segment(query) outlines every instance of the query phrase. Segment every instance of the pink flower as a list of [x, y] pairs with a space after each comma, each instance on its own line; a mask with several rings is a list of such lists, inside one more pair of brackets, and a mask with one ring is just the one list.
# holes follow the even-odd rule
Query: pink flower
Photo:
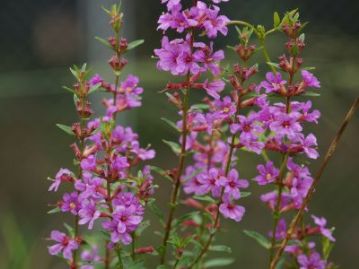
[[240, 222], [245, 212], [245, 208], [241, 206], [228, 202], [224, 202], [220, 205], [219, 209], [220, 213], [226, 218], [232, 219], [233, 220], [237, 222]]
[[254, 180], [260, 185], [267, 185], [267, 184], [275, 182], [277, 178], [279, 175], [279, 169], [275, 168], [272, 161], [268, 161], [265, 165], [259, 165], [257, 166], [257, 170], [259, 173], [259, 174]]
[[224, 90], [225, 86], [225, 84], [223, 80], [218, 79], [210, 82], [207, 80], [204, 82], [203, 87], [206, 91], [208, 95], [209, 95], [215, 99], [219, 99], [220, 97], [219, 93]]
[[271, 72], [268, 72], [266, 75], [266, 81], [263, 81], [259, 86], [258, 85], [259, 89], [264, 88], [266, 91], [266, 93], [279, 92], [282, 87], [288, 82], [282, 79], [282, 75], [279, 72], [275, 74]]
[[334, 242], [336, 241], [332, 234], [332, 231], [330, 229], [326, 228], [327, 222], [327, 220], [323, 217], [317, 217], [313, 215], [311, 216], [314, 221], [315, 224], [319, 226], [321, 234], [326, 237], [331, 241]]
[[51, 191], [57, 191], [59, 187], [62, 182], [70, 182], [74, 180], [72, 176], [72, 172], [70, 170], [61, 168], [57, 173], [54, 181], [50, 186], [48, 190]]
[[313, 75], [313, 74], [306, 70], [302, 70], [301, 74], [302, 76], [302, 78], [306, 87], [321, 88], [319, 80]]
[[57, 255], [62, 252], [63, 257], [68, 260], [72, 260], [73, 251], [77, 249], [78, 249], [79, 245], [76, 241], [65, 234], [60, 232], [56, 230], [55, 230], [51, 232], [50, 239], [56, 241], [54, 242], [58, 242], [56, 244], [49, 247], [48, 248], [50, 254], [53, 255]]

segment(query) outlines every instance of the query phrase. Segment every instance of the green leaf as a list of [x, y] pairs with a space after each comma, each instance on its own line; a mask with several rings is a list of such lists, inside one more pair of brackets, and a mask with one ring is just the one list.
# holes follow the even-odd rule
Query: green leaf
[[95, 85], [90, 88], [89, 93], [90, 94], [96, 91], [101, 88], [101, 83], [99, 83]]
[[204, 110], [208, 110], [209, 109], [209, 105], [205, 104], [196, 104], [191, 106], [191, 110], [202, 110], [200, 111]]
[[308, 91], [309, 92], [306, 92], [302, 95], [304, 96], [315, 97], [319, 97], [320, 95], [320, 93]]
[[144, 42], [144, 40], [142, 39], [138, 40], [136, 40], [129, 43], [127, 49], [127, 50], [131, 50], [143, 44]]
[[203, 267], [205, 268], [218, 267], [227, 266], [232, 264], [235, 260], [232, 258], [215, 258], [217, 259], [212, 259], [205, 262]]
[[59, 207], [55, 207], [57, 208], [54, 208], [48, 211], [47, 214], [52, 214], [57, 213], [61, 211]]
[[329, 257], [334, 246], [334, 245], [327, 237], [323, 236], [322, 239], [322, 248], [323, 256], [325, 260], [328, 260]]
[[66, 125], [61, 124], [57, 124], [55, 125], [66, 133], [70, 135], [74, 135], [74, 134], [71, 127]]
[[172, 183], [173, 183], [173, 180], [164, 169], [161, 168], [156, 166], [150, 166], [151, 170], [168, 180]]
[[274, 24], [274, 28], [275, 28], [279, 27], [281, 22], [280, 17], [278, 13], [279, 12], [274, 12], [273, 18]]
[[110, 43], [106, 40], [100, 37], [96, 36], [95, 35], [95, 39], [101, 43], [102, 44], [106, 46], [107, 47], [112, 49], [112, 47]]
[[74, 90], [66, 86], [62, 86], [62, 88], [68, 91], [73, 94], [76, 94]]
[[72, 237], [76, 236], [75, 235], [75, 231], [73, 227], [72, 227], [66, 223], [64, 223], [64, 226], [68, 232], [71, 236]]
[[219, 252], [223, 252], [232, 253], [232, 251], [230, 247], [229, 246], [221, 245], [213, 245], [211, 246], [210, 246], [209, 250], [212, 251]]
[[269, 249], [271, 248], [271, 244], [267, 238], [261, 234], [255, 231], [244, 230], [244, 234], [245, 234], [250, 237], [257, 241], [260, 245], [267, 249]]
[[272, 66], [278, 69], [279, 69], [279, 64], [277, 63], [271, 62], [267, 62], [266, 61], [267, 65]]
[[166, 118], [162, 117], [161, 120], [162, 120], [166, 123], [171, 127], [177, 131], [179, 132], [181, 131], [177, 126], [175, 123], [170, 120]]
[[177, 143], [165, 140], [162, 140], [163, 142], [169, 146], [176, 155], [179, 155], [181, 151], [181, 148], [179, 144]]
[[194, 199], [205, 202], [212, 203], [216, 203], [216, 199], [215, 201], [212, 197], [208, 196], [198, 196], [196, 195], [192, 197], [194, 198]]

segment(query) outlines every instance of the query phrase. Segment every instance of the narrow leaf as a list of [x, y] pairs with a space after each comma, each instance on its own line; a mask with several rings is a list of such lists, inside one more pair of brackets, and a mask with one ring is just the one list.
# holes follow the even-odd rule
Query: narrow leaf
[[108, 41], [100, 37], [97, 36], [94, 38], [102, 44], [106, 46], [107, 47], [112, 49], [112, 47]]
[[144, 42], [144, 40], [142, 39], [138, 40], [136, 40], [129, 43], [127, 49], [127, 50], [131, 50], [143, 44]]
[[193, 196], [193, 198], [200, 201], [212, 203], [216, 203], [216, 199], [215, 201], [212, 197], [208, 196], [195, 196], [197, 195]]
[[74, 135], [74, 134], [70, 126], [65, 125], [61, 124], [57, 124], [55, 125], [66, 133], [70, 135]]
[[173, 122], [166, 118], [162, 117], [161, 120], [162, 120], [166, 123], [171, 127], [175, 129], [175, 130], [179, 132], [181, 131], [174, 122]]
[[210, 251], [223, 252], [231, 253], [232, 251], [230, 247], [229, 246], [221, 245], [211, 245], [209, 249]]
[[66, 86], [62, 86], [62, 88], [74, 94], [75, 94], [75, 91], [72, 89]]
[[90, 94], [96, 91], [101, 88], [101, 83], [99, 83], [95, 85], [90, 88], [89, 93]]
[[318, 97], [321, 95], [319, 93], [315, 92], [309, 92], [311, 91], [307, 92], [303, 94], [305, 96], [314, 97]]
[[178, 154], [176, 155], [180, 154], [181, 150], [180, 145], [177, 143], [165, 140], [162, 141], [169, 146], [175, 154]]
[[57, 208], [54, 208], [48, 211], [47, 214], [52, 214], [57, 213], [61, 211], [59, 207], [55, 207]]
[[280, 24], [281, 20], [280, 22], [280, 17], [278, 13], [279, 12], [274, 12], [273, 18], [274, 22], [274, 28], [277, 28]]
[[69, 225], [66, 223], [64, 223], [64, 225], [70, 236], [71, 234], [72, 238], [75, 234], [74, 228]]
[[267, 249], [269, 249], [271, 248], [271, 244], [267, 238], [261, 234], [255, 231], [244, 230], [244, 233], [248, 236], [252, 238], [257, 241], [260, 245]]
[[235, 260], [232, 258], [218, 258], [214, 259], [211, 259], [204, 263], [204, 268], [219, 267], [231, 265]]

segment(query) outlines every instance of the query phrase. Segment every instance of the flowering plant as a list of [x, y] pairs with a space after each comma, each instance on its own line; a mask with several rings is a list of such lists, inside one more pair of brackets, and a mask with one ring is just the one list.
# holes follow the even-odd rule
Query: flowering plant
[[[311, 176], [307, 161], [319, 158], [316, 135], [304, 131], [307, 124], [318, 123], [320, 112], [312, 107], [310, 97], [319, 95], [320, 82], [312, 72], [312, 68], [305, 67], [302, 55], [305, 45], [304, 24], [300, 22], [298, 10], [287, 12], [282, 18], [275, 12], [273, 28], [269, 30], [243, 21], [231, 20], [222, 14], [218, 5], [226, 0], [191, 1], [161, 0], [165, 9], [158, 21], [158, 29], [164, 33], [160, 48], [154, 50], [158, 70], [168, 72], [177, 78], [167, 84], [164, 91], [169, 101], [178, 111], [179, 119], [175, 122], [164, 119], [178, 134], [178, 142], [163, 140], [178, 157], [178, 164], [176, 168], [150, 166], [145, 163], [155, 157], [155, 151], [149, 147], [141, 147], [136, 132], [117, 123], [122, 112], [141, 106], [142, 89], [136, 76], [130, 75], [121, 80], [122, 71], [127, 64], [125, 53], [142, 44], [142, 40], [129, 42], [121, 35], [123, 16], [119, 4], [106, 11], [114, 34], [107, 39], [96, 38], [114, 52], [108, 63], [114, 75], [113, 82], [107, 82], [98, 74], [91, 77], [85, 65], [70, 69], [76, 80], [72, 88], [65, 88], [73, 94], [78, 121], [69, 126], [58, 124], [59, 128], [76, 139], [71, 146], [74, 153], [74, 169], [60, 168], [48, 190], [56, 191], [65, 184], [69, 189], [50, 212], [62, 212], [73, 215], [74, 225], [65, 225], [66, 231], [51, 231], [50, 240], [54, 241], [49, 248], [50, 254], [63, 257], [72, 269], [111, 268], [145, 268], [145, 255], [159, 255], [158, 268], [204, 268], [228, 265], [233, 260], [225, 258], [207, 260], [206, 256], [209, 251], [230, 252], [229, 247], [213, 244], [225, 218], [239, 223], [245, 215], [246, 210], [241, 201], [251, 194], [248, 190], [250, 185], [257, 184], [263, 188], [263, 194], [258, 198], [272, 211], [273, 227], [267, 235], [254, 231], [244, 230], [245, 234], [254, 239], [269, 252], [269, 268], [331, 269], [338, 268], [328, 260], [334, 241], [333, 228], [329, 227], [325, 218], [312, 215], [307, 219], [308, 204], [324, 169], [332, 155], [340, 137], [358, 105], [358, 99], [348, 114], [317, 175]], [[147, 207], [156, 214], [163, 228], [160, 245], [140, 246], [141, 235], [150, 224], [143, 216]], [[169, 179], [172, 187], [167, 217], [156, 207], [154, 174]], [[239, 43], [228, 47], [238, 59], [230, 66], [224, 68], [225, 52], [216, 48], [216, 38], [227, 35], [231, 26], [235, 26]], [[287, 38], [283, 53], [276, 62], [271, 61], [266, 45], [266, 39], [278, 31]], [[259, 155], [255, 175], [245, 175], [238, 170], [238, 163], [249, 154]], [[94, 113], [89, 97], [101, 90], [108, 94], [102, 102], [105, 108], [104, 114]], [[200, 92], [203, 98], [199, 104], [191, 98], [192, 92]], [[178, 206], [186, 206], [187, 214], [178, 217]], [[263, 62], [255, 63], [252, 58], [256, 54], [263, 54]], [[260, 71], [267, 69], [262, 80]], [[173, 39], [171, 31], [180, 35]], [[316, 238], [322, 239], [321, 249]]]

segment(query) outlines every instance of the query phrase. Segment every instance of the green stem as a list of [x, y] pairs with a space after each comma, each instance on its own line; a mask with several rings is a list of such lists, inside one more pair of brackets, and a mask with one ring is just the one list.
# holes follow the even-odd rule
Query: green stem
[[277, 71], [274, 66], [270, 64], [271, 62], [271, 61], [266, 45], [266, 36], [259, 38], [262, 48], [263, 55], [265, 59], [266, 63], [275, 75], [277, 72]]
[[[80, 236], [79, 225], [79, 217], [78, 213], [75, 217], [75, 221], [74, 225], [75, 225], [74, 229], [74, 233], [75, 239], [79, 237]], [[75, 269], [77, 268], [78, 250], [79, 249], [75, 249], [73, 253], [73, 258], [71, 266], [71, 269]], [[80, 125], [81, 133], [84, 133], [81, 131], [85, 128], [86, 124], [86, 119], [80, 116]], [[80, 140], [79, 138], [79, 147], [82, 155], [84, 148], [84, 137], [81, 136]], [[80, 163], [78, 166], [78, 178], [81, 178], [82, 176], [82, 169]], [[86, 102], [82, 100], [80, 102], [84, 103]], [[78, 194], [81, 192], [77, 191]], [[81, 84], [84, 82], [80, 82]]]
[[[165, 228], [165, 233], [162, 244], [162, 252], [160, 258], [160, 263], [161, 265], [165, 263], [167, 248], [167, 242], [170, 236], [174, 214], [176, 210], [180, 191], [181, 181], [181, 177], [184, 169], [186, 154], [187, 134], [188, 136], [187, 123], [187, 119], [189, 107], [189, 93], [190, 89], [188, 88], [184, 90], [182, 114], [183, 119], [182, 124], [182, 141], [181, 150], [179, 158], [179, 163], [174, 182], [174, 186], [171, 197], [170, 202], [170, 209]], [[187, 78], [188, 83], [189, 81], [190, 75], [188, 73]]]
[[135, 233], [132, 233], [132, 237], [131, 250], [131, 254], [132, 260], [135, 260], [136, 258], [135, 247], [136, 249], [136, 238]]

